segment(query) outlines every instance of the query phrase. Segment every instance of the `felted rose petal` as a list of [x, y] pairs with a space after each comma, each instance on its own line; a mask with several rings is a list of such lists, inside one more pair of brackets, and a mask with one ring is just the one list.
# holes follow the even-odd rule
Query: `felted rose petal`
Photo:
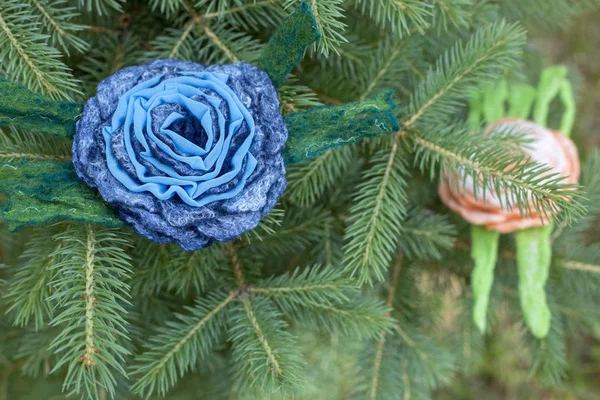
[[[510, 203], [503, 206], [501, 200], [494, 190], [487, 190], [485, 202], [480, 192], [475, 197], [473, 177], [467, 177], [464, 184], [461, 176], [458, 185], [446, 175], [438, 189], [441, 200], [451, 209], [470, 223], [476, 225], [485, 225], [488, 229], [504, 233], [508, 233], [528, 228], [541, 226], [547, 223], [532, 207], [528, 215], [522, 216], [516, 204]], [[488, 131], [498, 126], [517, 129], [525, 134], [526, 138], [531, 139], [531, 143], [524, 151], [535, 161], [548, 165], [552, 169], [547, 173], [556, 173], [565, 178], [563, 182], [567, 184], [573, 184], [577, 182], [580, 174], [580, 163], [576, 147], [572, 141], [559, 132], [549, 130], [526, 120], [506, 118], [495, 122], [488, 127]]]
[[287, 139], [287, 128], [279, 110], [279, 103], [276, 90], [267, 74], [255, 67], [245, 63], [207, 67], [193, 63], [171, 60], [157, 60], [144, 65], [125, 68], [98, 84], [97, 94], [86, 103], [82, 117], [77, 123], [73, 149], [73, 159], [77, 175], [90, 186], [98, 189], [101, 195], [135, 231], [151, 240], [162, 243], [175, 242], [186, 250], [198, 250], [216, 241], [228, 241], [257, 226], [260, 219], [270, 212], [286, 187], [284, 162], [281, 153]]

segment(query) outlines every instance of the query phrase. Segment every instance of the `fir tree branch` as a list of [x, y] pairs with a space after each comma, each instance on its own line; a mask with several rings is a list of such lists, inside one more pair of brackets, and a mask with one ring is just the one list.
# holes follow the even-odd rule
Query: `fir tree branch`
[[242, 271], [242, 267], [238, 256], [235, 248], [233, 242], [228, 242], [227, 247], [230, 257], [231, 264], [237, 286], [241, 288], [245, 287], [245, 280]]
[[405, 221], [399, 228], [401, 233], [399, 247], [408, 258], [416, 258], [424, 260], [429, 259], [439, 259], [441, 256], [441, 249], [449, 249], [453, 246], [456, 233], [455, 227], [449, 222], [446, 216], [434, 214], [428, 210], [413, 208], [408, 213]]
[[277, 311], [268, 299], [259, 297], [251, 298], [246, 294], [242, 294], [237, 305], [233, 307], [231, 324], [228, 335], [233, 347], [233, 356], [236, 376], [240, 392], [249, 394], [253, 392], [268, 394], [279, 392], [283, 395], [293, 391], [305, 381], [303, 367], [297, 345], [291, 334], [284, 329], [287, 325], [281, 318], [281, 313]]
[[[344, 0], [306, 0], [311, 8], [320, 33], [321, 33], [321, 38], [315, 46], [326, 58], [330, 51], [337, 53], [337, 48], [348, 40], [343, 35], [347, 25], [341, 21], [344, 18], [343, 7]], [[300, 0], [286, 0], [284, 8], [294, 7], [295, 9]]]
[[175, 58], [178, 53], [180, 48], [187, 39], [196, 26], [200, 21], [199, 17], [195, 16], [186, 24], [184, 31], [183, 29], [181, 36], [177, 41], [168, 55], [168, 58]]
[[[377, 392], [379, 380], [379, 374], [384, 353], [384, 348], [387, 332], [383, 332], [381, 339], [377, 340], [375, 355], [375, 359], [373, 365], [372, 377], [369, 392], [369, 400], [377, 400]], [[402, 255], [398, 255], [393, 268], [386, 301], [386, 307], [391, 310], [396, 294], [397, 284], [402, 262]], [[390, 317], [391, 313], [388, 312], [387, 316]]]
[[344, 262], [346, 270], [357, 275], [360, 283], [372, 283], [373, 279], [382, 280], [384, 272], [391, 260], [392, 254], [398, 243], [399, 232], [398, 227], [404, 218], [406, 197], [404, 176], [406, 172], [404, 162], [399, 156], [399, 141], [398, 136], [394, 136], [390, 152], [380, 151], [373, 159], [373, 165], [364, 175], [365, 182], [358, 187], [355, 205], [351, 207], [350, 225], [347, 230]]
[[54, 48], [47, 45], [47, 36], [39, 33], [39, 22], [34, 22], [26, 9], [22, 7], [18, 0], [7, 0], [0, 4], [0, 33], [0, 53], [4, 54], [4, 62], [1, 68], [9, 79], [23, 84], [31, 89], [45, 94], [54, 99], [72, 100], [71, 94], [80, 94], [77, 85], [68, 68], [60, 59], [62, 55]]
[[98, 398], [102, 387], [113, 397], [116, 383], [115, 372], [126, 377], [123, 364], [129, 352], [124, 346], [127, 336], [126, 322], [124, 318], [125, 310], [122, 305], [129, 303], [126, 299], [129, 286], [125, 283], [131, 271], [128, 258], [121, 247], [127, 246], [127, 239], [119, 235], [117, 229], [107, 228], [95, 228], [89, 225], [73, 227], [55, 236], [55, 240], [62, 240], [65, 244], [53, 254], [58, 256], [60, 261], [51, 267], [55, 272], [55, 278], [51, 283], [54, 294], [49, 298], [64, 310], [52, 320], [51, 325], [63, 328], [51, 344], [51, 348], [60, 357], [52, 371], [59, 371], [63, 366], [67, 369], [63, 387], [72, 394], [81, 394], [90, 398]]
[[509, 25], [504, 22], [500, 22], [477, 30], [465, 44], [459, 42], [436, 62], [435, 69], [429, 71], [425, 79], [421, 81], [410, 101], [410, 115], [403, 124], [404, 128], [398, 135], [403, 135], [407, 129], [412, 128], [421, 119], [428, 114], [438, 122], [443, 116], [454, 112], [457, 108], [457, 99], [464, 96], [470, 89], [500, 75], [504, 70], [515, 66], [525, 40], [525, 32], [517, 25]]
[[48, 300], [51, 294], [51, 289], [49, 284], [53, 278], [54, 271], [51, 267], [58, 261], [56, 253], [64, 246], [62, 241], [57, 242], [52, 241], [52, 229], [47, 232], [36, 232], [28, 243], [24, 252], [20, 257], [23, 263], [19, 266], [9, 283], [4, 298], [11, 304], [6, 313], [15, 313], [14, 324], [25, 327], [33, 316], [35, 331], [42, 327], [46, 319], [53, 317], [52, 305]]
[[362, 0], [354, 0], [355, 6], [365, 13], [368, 9], [368, 14], [374, 19], [376, 23], [384, 27], [390, 26], [393, 32], [401, 36], [410, 35], [412, 30], [416, 30], [422, 34], [429, 26], [428, 19], [432, 14], [432, 6], [428, 2], [417, 0], [382, 0], [378, 1]]
[[89, 13], [95, 10], [100, 16], [107, 15], [111, 11], [122, 12], [122, 5], [120, 5], [126, 1], [124, 0], [78, 0], [78, 5], [80, 9], [84, 9]]
[[348, 301], [347, 291], [356, 291], [357, 286], [355, 281], [344, 276], [342, 271], [331, 268], [325, 268], [318, 266], [302, 269], [297, 268], [290, 274], [286, 274], [268, 279], [264, 279], [255, 286], [249, 288], [250, 293], [258, 295], [265, 295], [272, 299], [280, 308], [287, 310], [302, 305], [306, 301], [329, 304], [333, 301]]
[[337, 148], [328, 150], [314, 159], [308, 160], [304, 162], [292, 165], [288, 167], [289, 185], [287, 189], [286, 194], [293, 202], [303, 207], [309, 207], [319, 200], [324, 193], [335, 185], [344, 172], [348, 170], [355, 159], [356, 152], [353, 146], [344, 146]]
[[600, 265], [596, 265], [578, 262], [572, 260], [562, 261], [562, 266], [567, 269], [573, 270], [580, 271], [590, 272], [596, 274], [600, 274]]
[[78, 15], [73, 7], [65, 7], [67, 4], [65, 0], [48, 0], [44, 1], [38, 0], [29, 0], [33, 8], [33, 13], [39, 13], [41, 21], [46, 28], [50, 35], [52, 44], [59, 44], [69, 55], [69, 47], [73, 47], [78, 52], [83, 53], [88, 47], [88, 43], [77, 35], [78, 32], [83, 30], [85, 26], [72, 23], [71, 20]]
[[259, 1], [256, 1], [252, 3], [242, 5], [228, 9], [215, 12], [209, 12], [202, 15], [203, 20], [204, 19], [221, 18], [227, 15], [237, 13], [242, 13], [248, 11], [249, 9], [262, 7], [275, 4], [280, 0], [263, 0]]
[[205, 34], [215, 46], [221, 50], [227, 59], [231, 62], [236, 63], [241, 62], [232, 51], [218, 36], [213, 30], [208, 27], [208, 25], [203, 24], [202, 29]]
[[[584, 214], [585, 209], [581, 203], [581, 193], [574, 191], [578, 186], [563, 184], [564, 178], [550, 171], [549, 167], [530, 160], [528, 155], [515, 155], [508, 146], [501, 148], [486, 147], [487, 139], [483, 136], [468, 130], [461, 132], [451, 129], [440, 129], [435, 137], [427, 137], [414, 133], [411, 138], [417, 146], [416, 150], [417, 156], [416, 161], [422, 169], [428, 168], [433, 176], [436, 165], [444, 170], [452, 184], [462, 181], [464, 176], [472, 176], [475, 186], [474, 196], [485, 199], [487, 191], [494, 191], [503, 205], [509, 209], [517, 206], [522, 215], [531, 215], [534, 210], [542, 218], [549, 220], [553, 217], [570, 223]], [[470, 147], [463, 147], [467, 139]]]
[[176, 315], [177, 320], [170, 322], [167, 328], [163, 329], [162, 333], [150, 338], [146, 347], [147, 351], [136, 357], [136, 362], [132, 372], [139, 377], [132, 388], [133, 392], [147, 398], [154, 393], [164, 395], [176, 382], [178, 377], [194, 367], [198, 361], [204, 358], [216, 343], [219, 338], [225, 324], [225, 312], [230, 304], [237, 296], [234, 291], [227, 295], [217, 292], [210, 295], [205, 299], [199, 298], [194, 306], [187, 308], [189, 315]]
[[261, 342], [266, 354], [269, 361], [270, 367], [277, 377], [278, 380], [283, 374], [280, 364], [278, 360], [275, 356], [273, 350], [269, 344], [261, 327], [254, 312], [253, 311], [248, 299], [245, 296], [241, 298], [241, 301], [247, 316], [252, 325], [253, 329], [255, 330], [257, 339]]
[[23, 132], [11, 127], [4, 131], [0, 130], [0, 161], [17, 161], [21, 160], [40, 161], [54, 161], [58, 162], [71, 161], [72, 157], [71, 152], [71, 141], [46, 135]]
[[392, 67], [394, 63], [401, 54], [402, 51], [406, 44], [406, 41], [400, 41], [392, 46], [391, 52], [384, 63], [373, 78], [369, 80], [369, 83], [366, 89], [360, 97], [360, 99], [365, 99], [373, 93], [373, 89], [377, 86], [379, 82], [388, 72]]

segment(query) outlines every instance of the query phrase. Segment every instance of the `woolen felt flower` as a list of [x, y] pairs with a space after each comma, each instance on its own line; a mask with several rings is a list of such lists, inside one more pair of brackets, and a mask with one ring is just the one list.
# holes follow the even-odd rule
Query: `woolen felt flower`
[[147, 64], [123, 69], [100, 83], [95, 97], [89, 99], [77, 124], [73, 147], [73, 160], [78, 176], [90, 186], [98, 189], [100, 194], [135, 231], [151, 240], [162, 243], [175, 242], [186, 250], [198, 250], [216, 241], [228, 241], [257, 226], [259, 219], [269, 213], [285, 189], [286, 183], [282, 150], [287, 139], [287, 129], [279, 110], [279, 103], [276, 90], [267, 74], [255, 67], [245, 63], [207, 67], [193, 63], [171, 60], [158, 60]]
[[[529, 213], [525, 216], [520, 213], [518, 205], [512, 202], [504, 205], [495, 190], [487, 190], [485, 201], [480, 193], [475, 197], [473, 177], [468, 177], [458, 185], [446, 176], [439, 187], [439, 194], [441, 199], [449, 208], [458, 213], [471, 224], [485, 226], [490, 230], [502, 233], [508, 233], [527, 228], [542, 226], [546, 223], [532, 205]], [[523, 133], [531, 142], [523, 151], [529, 155], [532, 160], [546, 165], [552, 169], [547, 173], [555, 173], [565, 178], [561, 183], [568, 184], [577, 183], [580, 173], [580, 163], [578, 153], [574, 143], [560, 132], [551, 130], [529, 121], [518, 119], [502, 119], [490, 125], [488, 131], [493, 128], [508, 129]]]

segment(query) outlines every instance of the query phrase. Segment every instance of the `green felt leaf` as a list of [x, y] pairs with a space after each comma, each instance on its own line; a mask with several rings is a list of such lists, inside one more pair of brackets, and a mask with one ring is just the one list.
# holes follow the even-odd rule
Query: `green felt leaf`
[[51, 100], [33, 92], [16, 83], [0, 78], [0, 125], [10, 124], [23, 130], [68, 137], [74, 134], [76, 120], [81, 114], [83, 105], [79, 103], [64, 102]]
[[72, 162], [38, 161], [0, 162], [0, 192], [6, 193], [10, 195], [9, 201], [4, 205], [2, 212], [2, 218], [8, 229], [15, 230], [26, 225], [37, 224], [60, 219], [68, 219], [91, 223], [118, 226], [123, 224], [114, 214], [111, 208], [99, 197], [97, 193], [82, 182], [77, 179]]
[[541, 126], [547, 126], [547, 118], [549, 113], [550, 105], [555, 96], [558, 95], [566, 78], [568, 70], [565, 66], [559, 65], [546, 68], [541, 73], [537, 99], [533, 114], [534, 114], [534, 121]]
[[257, 66], [267, 73], [271, 78], [275, 86], [281, 85], [294, 66], [301, 60], [307, 47], [320, 38], [320, 33], [317, 27], [317, 23], [312, 12], [311, 7], [304, 1], [291, 15], [284, 19], [282, 23], [271, 38], [262, 54]]
[[499, 83], [493, 86], [489, 86], [484, 92], [484, 96], [483, 113], [485, 118], [489, 123], [500, 119], [505, 116], [505, 102], [507, 99], [509, 94], [508, 87], [508, 82], [503, 78]]
[[539, 338], [545, 338], [550, 330], [551, 313], [546, 301], [546, 295], [544, 287], [548, 278], [552, 255], [551, 236], [554, 227], [550, 224], [542, 227], [522, 230], [516, 233], [517, 264], [519, 279], [519, 292], [521, 305], [526, 323], [533, 335]]
[[516, 118], [527, 119], [531, 113], [533, 103], [537, 94], [536, 88], [532, 86], [524, 84], [513, 84], [510, 89], [509, 98], [510, 110], [509, 108], [508, 117]]
[[8, 230], [13, 231], [28, 225], [41, 224], [53, 221], [66, 219], [75, 221], [113, 226], [120, 226], [123, 224], [121, 220], [117, 218], [109, 207], [97, 198], [83, 195], [80, 193], [77, 195], [64, 195], [52, 201], [43, 200], [30, 195], [20, 194], [13, 194], [3, 208], [3, 222]]
[[385, 91], [372, 98], [333, 107], [317, 107], [304, 112], [288, 114], [285, 118], [288, 128], [289, 136], [284, 153], [285, 162], [289, 164], [299, 162], [314, 157], [331, 148], [356, 142], [365, 138], [384, 136], [397, 132], [400, 128], [400, 124], [393, 111], [398, 107], [392, 100], [392, 91]]
[[485, 332], [487, 323], [487, 312], [490, 294], [494, 278], [494, 271], [497, 259], [498, 246], [499, 240], [499, 233], [494, 231], [489, 230], [483, 226], [472, 225], [471, 230], [471, 236], [472, 244], [471, 255], [475, 263], [471, 278], [471, 282], [474, 300], [473, 311], [473, 320], [475, 324], [482, 333]]

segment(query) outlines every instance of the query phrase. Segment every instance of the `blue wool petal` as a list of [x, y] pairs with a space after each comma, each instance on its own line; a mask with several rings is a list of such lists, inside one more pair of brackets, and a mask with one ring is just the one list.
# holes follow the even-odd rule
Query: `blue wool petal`
[[[240, 192], [247, 178], [253, 171], [256, 165], [255, 159], [249, 158], [241, 180], [234, 188], [220, 193], [202, 197], [208, 190], [227, 183], [240, 172], [254, 135], [255, 126], [253, 118], [238, 98], [225, 83], [229, 79], [225, 74], [199, 73], [186, 73], [184, 77], [167, 79], [161, 82], [151, 79], [157, 85], [149, 88], [148, 81], [140, 83], [124, 95], [113, 115], [111, 127], [105, 127], [103, 132], [106, 143], [106, 152], [111, 151], [110, 140], [113, 134], [120, 129], [124, 129], [127, 153], [135, 168], [139, 184], [128, 175], [114, 157], [107, 159], [109, 171], [132, 192], [148, 191], [161, 200], [166, 200], [176, 194], [188, 205], [200, 207], [215, 201], [231, 198]], [[213, 143], [212, 125], [208, 106], [185, 96], [204, 95], [197, 88], [213, 90], [229, 106], [229, 125], [227, 135], [221, 135], [205, 158], [197, 155], [181, 156], [154, 134], [150, 121], [153, 109], [163, 104], [179, 104], [189, 111], [191, 116], [199, 120], [208, 136], [207, 146]], [[171, 167], [162, 163], [153, 156], [147, 140], [156, 144], [161, 151], [174, 160], [188, 164], [191, 168], [200, 172], [205, 172], [214, 167], [213, 171], [205, 175], [185, 177], [180, 175]], [[221, 175], [221, 170], [233, 137], [244, 122], [249, 126], [249, 133], [244, 142], [237, 150], [230, 162], [233, 169]], [[138, 156], [143, 158], [168, 176], [157, 176], [149, 175], [146, 167], [138, 161]], [[131, 145], [131, 129], [144, 150], [138, 155]], [[182, 116], [178, 114], [172, 114], [173, 118], [167, 117], [169, 124]], [[123, 125], [119, 124], [124, 113], [126, 116]], [[204, 181], [198, 185], [196, 181]], [[217, 105], [221, 101], [212, 103]]]
[[73, 147], [75, 168], [81, 179], [99, 190], [104, 199], [116, 208], [120, 216], [142, 235], [161, 243], [175, 241], [187, 250], [195, 250], [207, 246], [214, 241], [230, 240], [257, 225], [260, 218], [269, 212], [285, 188], [285, 173], [281, 152], [287, 137], [287, 130], [280, 114], [276, 91], [267, 75], [256, 68], [245, 64], [206, 67], [196, 64], [170, 60], [159, 60], [142, 66], [126, 68], [103, 81], [98, 87], [97, 96], [89, 100], [79, 121]]

